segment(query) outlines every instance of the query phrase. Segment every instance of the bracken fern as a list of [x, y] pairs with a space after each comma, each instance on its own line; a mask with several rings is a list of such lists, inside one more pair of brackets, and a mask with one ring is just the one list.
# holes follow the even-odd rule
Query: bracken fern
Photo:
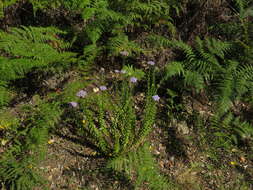
[[33, 108], [28, 108], [27, 112], [29, 116], [22, 124], [26, 126], [19, 125], [15, 131], [12, 136], [12, 143], [8, 143], [8, 149], [1, 155], [0, 164], [1, 165], [0, 172], [0, 178], [6, 188], [9, 188], [15, 190], [32, 190], [36, 186], [41, 185], [45, 182], [40, 176], [36, 168], [37, 164], [44, 158], [46, 151], [46, 147], [48, 139], [48, 133], [49, 129], [55, 125], [58, 120], [61, 113], [57, 104], [52, 104], [46, 103], [38, 99], [37, 106], [39, 107]]
[[42, 27], [23, 27], [21, 28], [11, 28], [9, 32], [0, 31], [0, 50], [1, 54], [0, 59], [0, 72], [2, 73], [0, 79], [0, 94], [0, 98], [1, 106], [8, 102], [8, 98], [6, 96], [8, 93], [7, 87], [9, 82], [20, 78], [24, 78], [26, 74], [30, 72], [35, 69], [55, 69], [58, 67], [68, 67], [70, 62], [74, 61], [75, 54], [70, 52], [65, 52], [64, 50], [70, 47], [70, 43], [65, 42], [58, 37], [58, 35], [62, 35], [66, 33], [58, 29], [51, 27], [44, 28]]

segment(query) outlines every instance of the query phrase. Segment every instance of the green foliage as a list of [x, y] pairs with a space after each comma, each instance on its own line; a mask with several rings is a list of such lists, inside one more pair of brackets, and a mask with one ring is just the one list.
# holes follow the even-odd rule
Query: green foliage
[[13, 134], [15, 134], [17, 123], [18, 125], [19, 120], [15, 117], [13, 115], [10, 111], [11, 110], [6, 109], [2, 109], [0, 112], [0, 147], [3, 146], [2, 148], [4, 147], [13, 136]]
[[[232, 44], [214, 39], [210, 39], [200, 40], [200, 38], [196, 38], [195, 44], [194, 48], [181, 41], [174, 41], [172, 42], [163, 38], [158, 38], [161, 40], [157, 40], [157, 43], [162, 46], [166, 45], [178, 49], [183, 52], [183, 57], [176, 61], [167, 64], [165, 70], [165, 75], [160, 84], [170, 78], [179, 79], [183, 82], [182, 84], [186, 87], [191, 87], [195, 89], [193, 91], [199, 92], [204, 89], [212, 91], [209, 97], [215, 100], [216, 108], [216, 113], [221, 116], [231, 108], [233, 102], [237, 101], [248, 95], [252, 96], [252, 81], [253, 71], [252, 65], [248, 64], [241, 64], [236, 60], [229, 59], [226, 55], [232, 51]], [[153, 35], [152, 40], [157, 39]]]
[[109, 39], [107, 45], [108, 51], [109, 49], [110, 54], [115, 56], [120, 54], [120, 52], [125, 51], [129, 52], [130, 54], [137, 53], [135, 54], [139, 54], [144, 51], [143, 50], [138, 44], [133, 41], [129, 41], [128, 36], [124, 34], [120, 34], [116, 36]]
[[234, 0], [232, 1], [235, 5], [235, 7], [238, 11], [240, 13], [244, 12], [245, 8], [246, 8], [248, 3], [250, 3], [250, 0]]
[[131, 76], [135, 77], [140, 80], [141, 79], [145, 76], [144, 70], [143, 72], [141, 69], [137, 69], [130, 65], [127, 65], [123, 67], [122, 70], [126, 71], [126, 74], [125, 75], [130, 77]]
[[116, 157], [122, 155], [139, 147], [139, 145], [143, 143], [148, 135], [152, 129], [155, 120], [156, 110], [156, 104], [152, 97], [155, 93], [155, 89], [153, 85], [149, 85], [147, 93], [145, 105], [143, 118], [141, 124], [137, 119], [137, 115], [135, 112], [132, 94], [132, 85], [134, 84], [130, 84], [126, 81], [123, 81], [123, 83], [120, 94], [116, 94], [116, 99], [112, 98], [107, 92], [103, 92], [100, 94], [94, 96], [87, 100], [84, 99], [84, 105], [81, 106], [85, 108], [84, 113], [87, 121], [84, 125], [85, 129], [89, 132], [90, 139], [104, 155], [109, 156]]
[[8, 58], [13, 58], [13, 59], [18, 57], [26, 59], [31, 58], [29, 59], [39, 60], [43, 63], [40, 64], [47, 64], [61, 61], [65, 59], [69, 59], [70, 56], [73, 56], [73, 53], [68, 52], [64, 52], [64, 49], [70, 48], [70, 43], [62, 41], [59, 37], [59, 35], [67, 34], [66, 33], [56, 28], [52, 27], [27, 27], [23, 26], [22, 28], [11, 28], [9, 32], [1, 31], [0, 36], [0, 46], [2, 53], [6, 53]]
[[4, 16], [4, 9], [9, 6], [14, 4], [19, 0], [9, 0], [5, 1], [7, 0], [4, 0], [0, 1], [0, 18], [1, 20]]
[[228, 111], [230, 107], [231, 107], [233, 102], [237, 101], [242, 100], [244, 96], [247, 96], [252, 97], [252, 87], [253, 67], [250, 65], [244, 64], [246, 65], [241, 65], [236, 61], [228, 61], [225, 65], [225, 67], [221, 69], [217, 76], [217, 89], [218, 89], [216, 97], [217, 106], [218, 110], [218, 114], [222, 115], [224, 112]]
[[185, 107], [183, 103], [181, 101], [181, 96], [177, 92], [173, 90], [168, 88], [167, 91], [168, 98], [167, 99], [168, 116], [168, 120], [172, 120], [176, 118], [178, 120], [184, 120], [184, 115], [183, 115], [185, 111]]
[[[59, 7], [62, 0], [48, 1], [50, 0], [29, 0], [27, 1], [33, 5], [34, 14], [39, 9], [47, 9]], [[0, 3], [0, 18], [1, 20], [4, 16], [4, 12], [7, 7], [15, 4], [22, 3], [22, 1], [20, 0], [1, 0]]]
[[130, 152], [126, 155], [124, 156], [120, 156], [112, 159], [108, 161], [107, 167], [119, 172], [123, 172], [127, 174], [128, 175], [130, 179], [132, 179], [136, 178], [135, 187], [136, 189], [140, 189], [142, 186], [143, 188], [145, 183], [150, 188], [148, 189], [156, 190], [163, 189], [161, 190], [170, 189], [176, 189], [176, 187], [172, 186], [173, 185], [169, 183], [165, 177], [161, 175], [157, 167], [154, 159], [149, 149], [148, 143], [145, 143], [144, 145], [140, 147], [135, 151]]
[[78, 80], [76, 76], [76, 81], [71, 82], [67, 84], [66, 85], [64, 88], [62, 93], [58, 96], [57, 97], [57, 101], [59, 101], [64, 104], [64, 103], [68, 103], [72, 101], [77, 101], [78, 99], [78, 97], [76, 95], [77, 92], [81, 89], [85, 87], [89, 82], [87, 81], [80, 80], [80, 79]]
[[1, 106], [8, 102], [8, 92], [7, 88], [10, 81], [25, 77], [25, 75], [35, 69], [52, 70], [56, 70], [57, 67], [62, 67], [60, 68], [68, 67], [70, 62], [74, 61], [74, 53], [68, 52], [63, 51], [71, 46], [69, 43], [65, 42], [58, 37], [58, 35], [62, 35], [66, 33], [56, 28], [50, 27], [45, 28], [41, 27], [23, 27], [21, 28], [11, 28], [10, 32], [0, 31], [0, 49], [1, 53], [0, 62], [0, 71], [2, 74], [0, 77], [0, 95], [0, 100]]
[[[155, 0], [147, 1], [143, 1], [135, 0], [127, 1], [112, 0], [114, 1], [104, 0], [83, 0], [85, 1], [77, 0], [66, 1], [60, 0], [53, 1], [43, 0], [28, 0], [33, 6], [34, 13], [39, 9], [44, 10], [55, 8], [63, 7], [68, 10], [75, 11], [76, 14], [81, 16], [86, 24], [85, 23], [84, 33], [86, 37], [86, 44], [83, 50], [83, 57], [87, 63], [91, 63], [102, 53], [109, 51], [109, 55], [116, 56], [122, 51], [128, 51], [131, 55], [145, 52], [136, 41], [137, 36], [130, 35], [128, 34], [134, 33], [136, 29], [140, 28], [147, 31], [152, 29], [153, 26], [160, 27], [165, 27], [171, 34], [175, 35], [176, 31], [170, 16], [170, 10], [179, 10], [179, 4], [175, 2], [159, 1]], [[10, 4], [4, 3], [5, 7]]]
[[[115, 56], [119, 55], [120, 51], [128, 51], [130, 55], [136, 54], [143, 53], [143, 50], [138, 43], [137, 44], [134, 39], [138, 36], [133, 36], [130, 41], [129, 34], [136, 28], [140, 27], [145, 30], [149, 30], [154, 24], [159, 23], [159, 25], [164, 25], [171, 29], [171, 31], [175, 31], [169, 15], [170, 6], [167, 2], [163, 1], [158, 1], [154, 0], [141, 2], [136, 0], [126, 1], [128, 2], [115, 0], [114, 1], [102, 0], [94, 0], [92, 1], [86, 1], [82, 5], [83, 9], [81, 11], [82, 17], [87, 24], [84, 30], [86, 35], [90, 42], [84, 49], [84, 56], [87, 57], [88, 56], [87, 62], [92, 62], [99, 54], [108, 49], [110, 55]], [[89, 50], [91, 50], [94, 52], [91, 56]]]
[[19, 126], [9, 126], [12, 127], [12, 143], [8, 143], [8, 148], [1, 157], [0, 162], [1, 167], [0, 170], [0, 178], [4, 186], [14, 190], [33, 189], [37, 185], [41, 185], [44, 181], [39, 175], [36, 166], [44, 157], [46, 152], [46, 146], [48, 139], [48, 132], [51, 126], [52, 128], [58, 120], [61, 113], [57, 104], [52, 104], [46, 103], [37, 98], [36, 107], [32, 107], [30, 106], [26, 107], [24, 111], [28, 114], [27, 118], [21, 123], [17, 124]]
[[253, 125], [246, 121], [243, 121], [240, 117], [236, 117], [234, 120], [233, 124], [234, 126], [234, 130], [233, 128], [235, 135], [236, 133], [237, 138], [238, 139], [234, 142], [238, 144], [240, 143], [240, 140], [243, 144], [247, 144], [249, 142], [248, 146], [249, 144], [250, 146], [250, 142], [253, 142]]
[[212, 127], [215, 131], [214, 136], [215, 134], [216, 138], [214, 142], [214, 146], [220, 148], [225, 148], [228, 150], [232, 145], [236, 145], [240, 146], [242, 144], [246, 145], [250, 145], [253, 139], [253, 126], [248, 122], [244, 121], [239, 117], [234, 117], [232, 113], [228, 113], [227, 115], [222, 118], [218, 118], [216, 117], [212, 118]]
[[170, 78], [174, 76], [182, 76], [185, 86], [192, 86], [198, 91], [204, 88], [204, 83], [212, 80], [216, 74], [218, 70], [222, 68], [220, 64], [219, 59], [224, 60], [224, 54], [230, 49], [230, 44], [213, 39], [206, 39], [202, 41], [198, 38], [196, 38], [196, 42], [195, 49], [181, 41], [167, 42], [164, 38], [160, 42], [158, 41], [159, 44], [163, 45], [165, 40], [165, 44], [170, 44], [173, 48], [180, 49], [182, 52], [184, 57], [182, 61], [174, 61], [166, 65], [166, 70], [165, 79]]
[[252, 64], [252, 59], [253, 45], [252, 41], [253, 37], [253, 25], [251, 21], [251, 19], [253, 15], [253, 10], [252, 1], [250, 0], [232, 0], [232, 4], [230, 7], [233, 13], [235, 13], [231, 16], [235, 18], [236, 19], [232, 19], [225, 23], [219, 23], [215, 25], [210, 27], [212, 32], [216, 35], [222, 36], [222, 37], [230, 40], [234, 42], [235, 53], [237, 57], [240, 61], [249, 62]]
[[[251, 11], [252, 13], [252, 7], [250, 7], [250, 1], [238, 0], [234, 0], [237, 10], [236, 21], [230, 22], [221, 26], [221, 31], [224, 31], [226, 35], [230, 37], [234, 41], [233, 46], [231, 53], [231, 57], [226, 60], [225, 67], [219, 71], [221, 71], [218, 76], [219, 80], [219, 88], [221, 95], [218, 99], [221, 110], [227, 110], [235, 99], [242, 100], [246, 97], [252, 98], [252, 58], [253, 46], [252, 42], [253, 36], [252, 29], [253, 25], [250, 21]], [[230, 36], [231, 32], [233, 34]]]
[[[63, 91], [59, 91], [49, 94], [42, 92], [46, 99], [57, 101], [62, 105], [75, 101], [79, 105], [67, 109], [65, 122], [69, 122], [74, 126], [80, 127], [79, 132], [85, 132], [85, 138], [92, 144], [96, 146], [99, 153], [109, 159], [108, 167], [120, 172], [124, 172], [135, 184], [135, 189], [177, 189], [169, 184], [165, 177], [161, 176], [146, 142], [155, 122], [157, 110], [156, 103], [152, 97], [157, 93], [157, 85], [163, 93], [167, 91], [169, 119], [186, 120], [196, 112], [183, 105], [184, 94], [191, 94], [191, 98], [201, 99], [203, 95], [208, 97], [203, 101], [213, 110], [203, 111], [206, 122], [196, 121], [205, 133], [205, 141], [215, 158], [218, 149], [224, 149], [231, 150], [231, 146], [252, 146], [253, 138], [253, 128], [251, 123], [244, 121], [243, 117], [235, 117], [233, 112], [238, 102], [253, 102], [253, 47], [252, 0], [215, 1], [225, 7], [223, 13], [210, 1], [196, 0], [192, 1], [186, 0], [130, 0], [126, 1], [118, 0], [29, 0], [25, 1], [11, 0], [1, 0], [0, 5], [0, 18], [7, 24], [9, 20], [15, 19], [16, 14], [7, 12], [7, 7], [16, 4], [17, 11], [28, 8], [25, 12], [34, 11], [34, 18], [44, 19], [48, 16], [59, 15], [64, 17], [60, 25], [77, 34], [75, 38], [77, 43], [74, 50], [80, 55], [67, 51], [73, 45], [61, 39], [63, 36], [71, 34], [52, 27], [26, 27], [12, 28], [7, 25], [7, 31], [0, 31], [0, 107], [7, 106], [14, 95], [18, 89], [14, 85], [18, 84], [19, 80], [31, 75], [41, 81], [40, 74], [53, 75], [58, 71], [66, 71], [72, 63], [77, 61], [76, 56], [78, 55], [78, 74], [69, 75], [72, 82], [63, 85]], [[43, 182], [36, 167], [38, 163], [44, 158], [50, 128], [56, 124], [61, 113], [58, 104], [48, 103], [36, 95], [32, 102], [35, 106], [28, 106], [21, 111], [22, 119], [14, 119], [3, 111], [0, 111], [0, 135], [4, 153], [0, 155], [0, 180], [6, 189], [32, 189]], [[90, 93], [96, 79], [85, 78], [81, 81], [79, 73], [85, 74], [89, 66], [98, 60], [105, 69], [110, 63], [116, 66], [123, 65], [124, 74], [113, 74], [109, 76], [118, 76], [122, 85], [120, 89], [107, 90]], [[165, 60], [174, 60], [165, 65], [164, 72], [159, 73], [160, 80], [156, 86], [155, 71], [150, 69], [147, 73], [147, 90], [145, 100], [134, 99], [134, 94], [142, 84], [138, 86], [134, 83], [129, 82], [129, 77], [135, 77], [139, 80], [145, 79], [144, 71], [133, 67], [137, 59], [142, 61], [151, 58], [160, 63], [151, 69], [159, 68]], [[197, 37], [195, 41], [182, 41], [180, 36], [176, 36], [177, 26], [190, 37], [210, 23], [215, 23], [210, 27], [205, 29], [205, 36], [211, 33], [212, 38], [208, 37], [203, 38]], [[77, 92], [87, 86], [88, 95], [83, 98], [77, 97]], [[211, 121], [207, 118], [211, 112], [215, 114]], [[200, 15], [204, 17], [198, 22], [196, 18]], [[71, 26], [78, 27], [78, 32]], [[196, 136], [203, 135], [198, 132]], [[182, 28], [186, 22], [186, 28]], [[100, 81], [104, 82], [104, 76]]]

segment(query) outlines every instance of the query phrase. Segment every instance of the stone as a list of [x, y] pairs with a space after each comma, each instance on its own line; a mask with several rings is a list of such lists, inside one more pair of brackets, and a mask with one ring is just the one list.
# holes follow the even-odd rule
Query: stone
[[178, 132], [183, 135], [187, 135], [191, 132], [190, 131], [189, 127], [188, 127], [186, 122], [184, 121], [177, 124], [177, 126]]

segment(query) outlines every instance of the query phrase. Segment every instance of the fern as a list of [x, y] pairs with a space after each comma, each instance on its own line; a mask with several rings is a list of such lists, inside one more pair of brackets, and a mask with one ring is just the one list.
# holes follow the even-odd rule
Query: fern
[[[214, 77], [215, 73], [215, 71], [219, 69], [221, 67], [218, 62], [215, 56], [210, 52], [208, 50], [203, 44], [203, 43], [198, 37], [196, 40], [196, 48], [194, 49], [181, 41], [176, 41], [172, 43], [169, 44], [177, 49], [183, 50], [182, 51], [185, 57], [183, 61], [175, 61], [169, 64], [167, 64], [166, 69], [165, 75], [161, 82], [162, 82], [173, 76], [179, 76], [183, 77], [185, 87], [186, 86], [194, 86], [197, 92], [205, 87], [204, 86], [205, 82], [209, 81]], [[205, 42], [210, 42], [208, 38]]]
[[[135, 138], [135, 142], [134, 146], [137, 147], [144, 141], [146, 137], [151, 131], [154, 123], [157, 110], [156, 109], [156, 105], [152, 98], [152, 96], [148, 95], [146, 101], [146, 103], [144, 113], [144, 117], [142, 127], [138, 132], [137, 136]], [[153, 94], [155, 94], [154, 92]]]
[[150, 34], [152, 35], [147, 36], [147, 40], [151, 43], [153, 47], [157, 47], [161, 48], [172, 47], [173, 41], [168, 39], [167, 37], [161, 36], [162, 35]]
[[217, 90], [218, 90], [216, 98], [218, 106], [217, 114], [218, 113], [221, 115], [227, 111], [228, 111], [230, 107], [231, 107], [233, 102], [240, 100], [246, 95], [250, 95], [252, 98], [251, 88], [253, 77], [252, 78], [253, 69], [251, 65], [241, 66], [238, 62], [234, 61], [228, 61], [226, 67], [222, 69], [218, 75], [216, 75], [220, 78], [217, 80]]
[[216, 113], [221, 116], [225, 113], [229, 111], [235, 101], [237, 101], [248, 95], [252, 97], [252, 87], [251, 89], [253, 72], [251, 64], [246, 62], [242, 64], [237, 60], [227, 56], [230, 53], [234, 51], [234, 47], [232, 43], [225, 42], [215, 39], [208, 39], [202, 40], [197, 37], [193, 48], [181, 41], [171, 41], [167, 39], [156, 36], [152, 36], [148, 39], [160, 47], [169, 47], [179, 49], [182, 53], [182, 57], [180, 57], [179, 61], [174, 61], [166, 65], [165, 70], [165, 74], [161, 80], [159, 86], [171, 77], [182, 82], [185, 87], [194, 87], [194, 91], [199, 92], [204, 88], [207, 90], [212, 89], [210, 96], [211, 100], [214, 97]]
[[[195, 41], [195, 46], [194, 48], [190, 46], [182, 41], [169, 40], [166, 38], [154, 35], [152, 35], [147, 38], [156, 46], [163, 47], [168, 47], [181, 50], [183, 54], [183, 61], [178, 61], [171, 63], [167, 65], [166, 72], [168, 72], [168, 75], [166, 74], [165, 78], [171, 75], [175, 76], [176, 74], [171, 72], [178, 72], [178, 76], [184, 74], [186, 70], [191, 71], [195, 71], [200, 74], [198, 80], [203, 80], [207, 81], [211, 80], [214, 76], [214, 72], [221, 67], [219, 63], [218, 58], [224, 60], [225, 53], [231, 49], [231, 44], [213, 39], [208, 39], [202, 40], [197, 37]], [[201, 83], [192, 84], [198, 89], [202, 89], [201, 85], [197, 86]], [[202, 79], [199, 78], [201, 76], [204, 78]], [[185, 84], [189, 83], [191, 82], [185, 82]]]
[[21, 28], [11, 28], [10, 33], [8, 33], [1, 31], [0, 34], [0, 46], [1, 50], [10, 55], [8, 56], [16, 57], [33, 58], [37, 60], [42, 60], [46, 63], [56, 61], [60, 61], [67, 58], [70, 56], [68, 52], [64, 52], [60, 50], [69, 48], [70, 44], [63, 41], [56, 36], [64, 34], [66, 33], [56, 28], [50, 27], [45, 28], [41, 27], [23, 27]]
[[0, 101], [2, 106], [9, 101], [4, 95], [7, 91], [4, 87], [11, 81], [17, 79], [25, 77], [25, 75], [35, 69], [45, 69], [61, 67], [67, 67], [69, 63], [74, 61], [75, 54], [70, 52], [65, 52], [64, 49], [70, 48], [70, 44], [59, 39], [57, 36], [58, 35], [66, 34], [64, 32], [55, 28], [50, 27], [46, 28], [38, 27], [24, 27], [20, 28], [13, 28], [7, 33], [3, 31], [0, 32], [0, 51], [2, 52], [2, 56], [0, 58], [0, 72], [3, 73], [0, 78], [0, 80], [3, 85], [1, 85], [1, 99]]
[[27, 113], [31, 112], [25, 122], [27, 126], [20, 126], [16, 128], [19, 130], [16, 130], [12, 140], [13, 142], [7, 150], [1, 157], [0, 162], [1, 167], [0, 170], [0, 178], [5, 186], [11, 189], [19, 190], [28, 189], [32, 189], [36, 186], [41, 185], [45, 182], [39, 175], [35, 166], [44, 158], [46, 151], [46, 146], [48, 139], [48, 131], [50, 127], [53, 127], [58, 120], [61, 113], [57, 105], [49, 104], [42, 101], [38, 98], [37, 108], [33, 108], [27, 107]]
[[224, 118], [213, 117], [211, 121], [212, 127], [213, 130], [214, 128], [214, 134], [216, 138], [215, 140], [214, 138], [214, 145], [215, 147], [224, 148], [228, 148], [234, 145], [241, 146], [239, 145], [250, 143], [253, 141], [253, 127], [250, 123], [246, 121], [242, 121], [242, 118], [238, 117], [236, 117], [230, 112], [223, 117]]
[[[86, 52], [87, 48], [91, 48], [96, 49], [109, 50], [110, 55], [117, 56], [121, 50], [127, 51], [130, 53], [139, 53], [143, 52], [142, 48], [135, 41], [136, 36], [129, 41], [128, 33], [133, 32], [132, 30], [135, 26], [144, 28], [146, 30], [151, 28], [151, 26], [157, 23], [162, 23], [159, 25], [165, 25], [172, 29], [170, 31], [176, 31], [172, 24], [170, 19], [169, 14], [168, 4], [163, 1], [155, 1], [155, 0], [144, 2], [136, 0], [126, 1], [91, 0], [93, 1], [85, 1], [82, 12], [82, 18], [88, 23], [84, 30], [90, 42], [88, 42], [87, 46], [84, 51], [84, 56], [87, 57], [90, 51]], [[93, 54], [86, 62], [93, 62], [98, 55], [103, 52], [98, 52], [98, 54]], [[164, 22], [160, 22], [161, 19]]]
[[[169, 78], [179, 76], [183, 81], [184, 86], [193, 86], [196, 92], [198, 92], [202, 89], [214, 88], [211, 95], [215, 98], [217, 112], [220, 116], [230, 109], [234, 101], [238, 100], [246, 94], [250, 92], [250, 85], [252, 82], [252, 67], [247, 64], [243, 66], [238, 62], [227, 59], [226, 56], [232, 49], [232, 45], [228, 42], [224, 42], [214, 39], [209, 39], [201, 40], [197, 37], [194, 48], [181, 41], [176, 41], [167, 43], [166, 40], [161, 41], [164, 45], [168, 45], [181, 50], [184, 57], [182, 61], [177, 61], [167, 64], [164, 77], [160, 83], [164, 82]], [[206, 85], [210, 83], [210, 86]]]
[[116, 36], [109, 39], [108, 38], [107, 48], [108, 48], [110, 53], [115, 56], [120, 54], [120, 52], [125, 51], [129, 52], [131, 56], [132, 52], [139, 54], [144, 51], [143, 50], [138, 44], [132, 41], [129, 41], [127, 35], [123, 34], [120, 34]]
[[195, 90], [198, 92], [205, 87], [204, 82], [203, 76], [197, 72], [186, 71], [185, 75], [183, 76], [185, 77], [184, 80], [184, 84], [185, 86], [189, 86], [193, 85], [195, 86]]
[[19, 1], [17, 0], [7, 0], [9, 1], [4, 0], [2, 1], [0, 1], [0, 18], [1, 20], [4, 16], [4, 12], [5, 8], [14, 4]]
[[239, 144], [240, 140], [243, 143], [253, 142], [253, 125], [246, 121], [242, 121], [240, 117], [236, 117], [233, 123], [234, 127], [233, 131], [237, 138], [236, 139], [235, 143], [238, 144]]
[[239, 13], [243, 12], [247, 4], [247, 0], [233, 0], [233, 2], [234, 2], [237, 9], [238, 9]]
[[134, 68], [132, 65], [126, 65], [121, 69], [127, 72], [126, 73], [125, 75], [130, 77], [133, 76], [140, 80], [141, 79], [143, 79], [145, 75], [145, 74], [143, 70]]
[[156, 91], [154, 83], [153, 79], [148, 85], [147, 98], [145, 104], [143, 119], [141, 123], [137, 122], [137, 115], [134, 108], [133, 101], [132, 92], [132, 88], [131, 84], [129, 85], [128, 81], [124, 81], [121, 88], [120, 93], [116, 93], [115, 98], [109, 97], [108, 92], [104, 92], [88, 99], [84, 99], [82, 105], [85, 108], [84, 111], [87, 122], [87, 124], [85, 124], [85, 128], [88, 133], [90, 137], [88, 139], [99, 149], [101, 154], [111, 157], [115, 157], [123, 155], [130, 151], [134, 150], [140, 146], [144, 142], [151, 131], [155, 120], [156, 110], [156, 102], [152, 98]]
[[[112, 159], [107, 163], [107, 167], [112, 169], [118, 172], [122, 172], [126, 173], [129, 177], [131, 179], [132, 179], [136, 178], [135, 187], [137, 189], [143, 187], [145, 183], [146, 183], [150, 190], [151, 189], [172, 189], [172, 188], [172, 184], [169, 183], [166, 178], [161, 175], [155, 163], [155, 161], [151, 153], [150, 152], [149, 147], [147, 143], [144, 144], [144, 145], [133, 152], [129, 152], [128, 154], [123, 157], [117, 157]], [[174, 189], [176, 189], [176, 187], [173, 188]]]
[[[129, 151], [129, 147], [133, 146], [132, 145], [133, 137], [133, 128], [135, 124], [134, 114], [131, 101], [128, 96], [129, 92], [126, 88], [125, 94], [122, 98], [118, 103], [114, 102], [105, 94], [101, 97], [97, 97], [94, 101], [98, 103], [98, 116], [97, 123], [94, 119], [95, 114], [88, 110], [85, 111], [87, 119], [89, 123], [88, 130], [93, 139], [92, 141], [96, 144], [103, 154], [111, 156], [116, 156], [125, 152], [125, 151]], [[113, 112], [110, 116], [111, 121], [107, 121], [106, 112]], [[108, 128], [109, 123], [111, 123], [112, 129]], [[105, 106], [105, 102], [107, 102], [107, 106]], [[99, 125], [99, 129], [97, 126], [95, 125]]]

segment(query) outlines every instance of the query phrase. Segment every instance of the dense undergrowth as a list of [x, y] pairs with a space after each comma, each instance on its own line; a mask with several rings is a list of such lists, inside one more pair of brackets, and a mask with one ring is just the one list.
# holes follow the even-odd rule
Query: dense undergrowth
[[[115, 0], [72, 0], [68, 1], [58, 0], [18, 0], [0, 1], [0, 73], [0, 185], [2, 189], [25, 190], [37, 188], [48, 189], [48, 183], [38, 168], [39, 164], [45, 160], [50, 143], [50, 136], [60, 133], [63, 126], [71, 126], [72, 133], [82, 137], [87, 144], [101, 157], [105, 160], [104, 169], [113, 171], [115, 175], [121, 174], [132, 185], [130, 189], [207, 189], [204, 183], [197, 187], [176, 180], [174, 176], [162, 171], [151, 147], [152, 135], [159, 127], [170, 133], [183, 123], [187, 124], [183, 133], [193, 137], [193, 142], [209, 161], [206, 165], [210, 171], [214, 168], [223, 168], [224, 173], [233, 167], [242, 173], [253, 167], [253, 125], [252, 121], [253, 101], [253, 0], [196, 0], [192, 1], [184, 0], [131, 0], [127, 1]], [[253, 185], [253, 175], [250, 174], [229, 186], [213, 184], [209, 189], [251, 189]], [[234, 158], [230, 151], [242, 154], [239, 161], [227, 161]], [[171, 152], [180, 147], [169, 147]], [[79, 189], [91, 188], [82, 185]], [[231, 166], [224, 167], [225, 162]], [[202, 106], [196, 106], [196, 102]]]

